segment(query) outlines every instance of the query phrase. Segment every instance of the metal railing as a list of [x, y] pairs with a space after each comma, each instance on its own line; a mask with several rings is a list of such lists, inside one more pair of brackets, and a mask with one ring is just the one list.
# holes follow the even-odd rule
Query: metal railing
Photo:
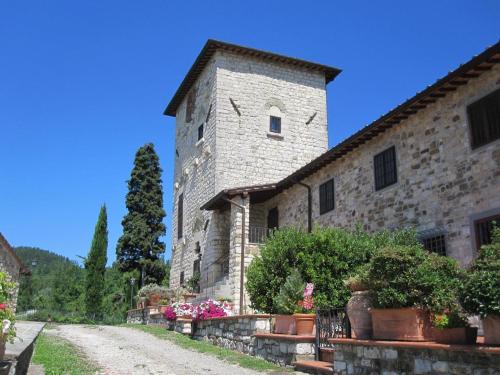
[[264, 243], [268, 237], [271, 230], [265, 227], [261, 227], [251, 226], [249, 228], [249, 243], [258, 244]]
[[316, 314], [316, 329], [315, 352], [316, 360], [319, 360], [320, 348], [333, 347], [327, 340], [333, 338], [351, 338], [351, 329], [348, 317], [345, 308], [339, 308], [337, 309], [317, 309]]

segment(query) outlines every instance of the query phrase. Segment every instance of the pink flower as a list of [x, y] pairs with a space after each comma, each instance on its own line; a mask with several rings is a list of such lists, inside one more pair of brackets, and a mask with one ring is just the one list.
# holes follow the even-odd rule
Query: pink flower
[[5, 310], [7, 308], [7, 304], [3, 303], [0, 303], [0, 310]]
[[304, 292], [304, 298], [307, 297], [312, 296], [314, 288], [314, 284], [312, 283], [307, 283]]

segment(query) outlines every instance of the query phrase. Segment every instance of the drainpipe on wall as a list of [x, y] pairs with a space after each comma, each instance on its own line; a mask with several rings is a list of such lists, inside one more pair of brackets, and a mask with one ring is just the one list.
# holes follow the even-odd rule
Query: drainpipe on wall
[[242, 210], [242, 234], [241, 245], [240, 268], [240, 302], [239, 315], [243, 315], [242, 312], [244, 313], [244, 266], [245, 248], [246, 226], [246, 209], [244, 206], [237, 203], [233, 201], [228, 198], [223, 199], [228, 202], [233, 205], [234, 205]]
[[308, 192], [308, 233], [311, 233], [312, 229], [312, 191], [311, 186], [304, 183], [300, 181], [293, 181], [296, 183], [306, 188]]

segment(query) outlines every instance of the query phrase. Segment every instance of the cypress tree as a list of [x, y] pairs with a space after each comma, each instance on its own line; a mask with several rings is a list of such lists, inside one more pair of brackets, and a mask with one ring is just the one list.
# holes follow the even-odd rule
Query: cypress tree
[[159, 159], [152, 144], [146, 144], [138, 150], [135, 156], [134, 165], [128, 185], [128, 192], [126, 198], [126, 205], [128, 212], [122, 221], [123, 233], [117, 244], [117, 262], [121, 271], [126, 272], [134, 270], [143, 271], [145, 279], [140, 282], [145, 284], [152, 283], [160, 284], [165, 274], [165, 267], [160, 257], [165, 251], [165, 245], [159, 238], [165, 234], [166, 229], [163, 220], [165, 213], [163, 206], [163, 198], [161, 174], [162, 171], [159, 164]]
[[91, 248], [85, 261], [86, 277], [85, 302], [87, 315], [95, 319], [101, 318], [101, 313], [102, 303], [105, 284], [105, 275], [107, 259], [108, 234], [107, 227], [107, 216], [105, 205], [101, 207], [92, 242]]

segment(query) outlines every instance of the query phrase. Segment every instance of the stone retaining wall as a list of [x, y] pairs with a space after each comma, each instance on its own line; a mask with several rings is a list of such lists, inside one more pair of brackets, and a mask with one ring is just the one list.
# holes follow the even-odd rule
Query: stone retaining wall
[[243, 315], [239, 316], [219, 318], [196, 322], [193, 334], [194, 339], [208, 341], [218, 346], [234, 350], [245, 353], [252, 354], [255, 346], [255, 339], [253, 336], [258, 333], [269, 333], [271, 330], [271, 315]]
[[417, 343], [371, 341], [347, 339], [334, 339], [330, 341], [335, 345], [334, 366], [335, 373], [340, 375], [351, 374], [369, 374], [378, 373], [387, 375], [410, 374], [467, 374], [476, 375], [500, 373], [500, 348], [478, 346], [446, 345], [427, 342]]
[[127, 323], [134, 324], [151, 324], [162, 325], [166, 326], [168, 322], [161, 312], [160, 313], [159, 307], [148, 307], [144, 309], [132, 309], [127, 312]]
[[290, 366], [295, 362], [301, 360], [310, 360], [314, 359], [315, 350], [314, 341], [314, 336], [303, 336], [276, 334], [256, 334], [252, 354], [253, 355], [282, 366]]

